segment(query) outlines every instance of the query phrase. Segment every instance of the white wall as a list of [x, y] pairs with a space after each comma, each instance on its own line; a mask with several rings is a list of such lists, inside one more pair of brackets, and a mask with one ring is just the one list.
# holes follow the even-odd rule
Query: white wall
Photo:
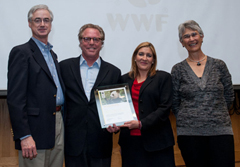
[[238, 18], [240, 15], [240, 0], [203, 0], [199, 1], [193, 0], [85, 0], [23, 0], [0, 0], [0, 62], [0, 90], [7, 89], [7, 64], [9, 52], [13, 46], [27, 42], [31, 36], [31, 32], [27, 20], [27, 14], [30, 8], [37, 4], [47, 4], [54, 14], [53, 28], [49, 38], [50, 43], [54, 46], [53, 50], [57, 53], [60, 61], [67, 58], [80, 56], [81, 52], [79, 45], [77, 36], [79, 28], [86, 23], [91, 23], [99, 25], [103, 28], [106, 34], [106, 38], [104, 46], [100, 54], [103, 59], [117, 66], [125, 73], [129, 71], [130, 67], [132, 53], [138, 44], [145, 41], [153, 43], [156, 49], [158, 57], [158, 69], [164, 70], [170, 72], [173, 65], [181, 61], [187, 57], [187, 51], [180, 45], [178, 38], [178, 32], [177, 28], [179, 24], [187, 20], [193, 19], [199, 23], [203, 30], [205, 35], [202, 49], [204, 53], [212, 57], [221, 59], [225, 61], [233, 78], [233, 84], [240, 84], [239, 71], [240, 73], [239, 58], [240, 48], [239, 44], [240, 34], [240, 22]]

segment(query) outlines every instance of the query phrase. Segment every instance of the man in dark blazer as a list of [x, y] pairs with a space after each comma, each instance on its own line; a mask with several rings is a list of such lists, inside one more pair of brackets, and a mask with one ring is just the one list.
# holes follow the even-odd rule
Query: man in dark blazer
[[15, 146], [19, 151], [19, 167], [61, 167], [63, 164], [63, 151], [64, 147], [63, 136], [64, 136], [63, 131], [62, 106], [64, 102], [64, 86], [60, 74], [60, 69], [57, 60], [57, 55], [51, 50], [52, 46], [48, 41], [48, 35], [51, 30], [51, 24], [53, 19], [53, 15], [46, 5], [36, 5], [29, 10], [28, 17], [28, 22], [32, 32], [32, 38], [27, 43], [14, 47], [11, 51], [9, 56], [8, 71], [8, 87], [7, 100], [14, 137], [15, 142]]
[[111, 167], [112, 141], [112, 132], [116, 132], [120, 129], [115, 125], [106, 129], [102, 129], [101, 127], [97, 109], [95, 100], [94, 91], [96, 87], [116, 84], [120, 82], [121, 72], [119, 69], [111, 64], [104, 61], [100, 58], [99, 53], [103, 45], [103, 42], [105, 38], [104, 32], [101, 27], [91, 24], [86, 24], [80, 28], [78, 36], [82, 53], [80, 57], [68, 59], [60, 62], [61, 73], [66, 87], [66, 92], [65, 96], [66, 102], [66, 112], [65, 135], [65, 163], [66, 167]]

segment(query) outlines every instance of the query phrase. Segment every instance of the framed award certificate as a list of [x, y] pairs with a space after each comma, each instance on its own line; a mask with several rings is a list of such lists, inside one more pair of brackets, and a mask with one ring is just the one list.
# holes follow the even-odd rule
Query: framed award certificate
[[130, 93], [128, 84], [117, 84], [119, 85], [115, 85], [99, 87], [94, 91], [95, 95], [96, 103], [98, 110], [99, 117], [101, 125], [102, 128], [106, 128], [115, 124], [118, 126], [125, 124], [123, 123], [125, 122], [133, 120], [137, 120], [137, 117], [133, 106], [132, 99]]

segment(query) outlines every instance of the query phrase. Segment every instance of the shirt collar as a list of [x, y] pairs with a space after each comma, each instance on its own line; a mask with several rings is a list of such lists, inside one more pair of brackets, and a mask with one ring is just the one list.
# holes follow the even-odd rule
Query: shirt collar
[[48, 41], [47, 45], [37, 39], [33, 37], [31, 37], [40, 49], [40, 50], [45, 49], [51, 50], [53, 48], [53, 44], [52, 46]]
[[[96, 60], [92, 66], [98, 66], [96, 67], [100, 68], [101, 62], [100, 55], [97, 60]], [[86, 64], [87, 66], [87, 63], [83, 56], [81, 54], [80, 59], [80, 65]]]

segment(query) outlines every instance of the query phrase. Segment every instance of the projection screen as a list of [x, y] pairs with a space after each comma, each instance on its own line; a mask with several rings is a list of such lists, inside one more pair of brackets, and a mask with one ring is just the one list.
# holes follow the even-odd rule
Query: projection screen
[[145, 41], [151, 42], [156, 47], [158, 62], [157, 69], [170, 72], [173, 65], [187, 58], [187, 50], [181, 46], [178, 37], [178, 32], [177, 28], [179, 24], [187, 20], [194, 20], [198, 22], [203, 30], [204, 34], [202, 49], [205, 54], [212, 57], [224, 60], [227, 65], [232, 76], [233, 84], [240, 84], [240, 73], [239, 58], [240, 48], [238, 44], [240, 37], [240, 23], [238, 19], [240, 15], [240, 0], [203, 0], [199, 1], [191, 0], [85, 0], [7, 0], [0, 0], [0, 55], [1, 59], [0, 64], [0, 90], [7, 90], [7, 66], [9, 53], [12, 47], [27, 42], [31, 36], [31, 31], [28, 25], [27, 18], [27, 14], [30, 8], [37, 4], [47, 4], [54, 14], [54, 19], [52, 25], [52, 30], [49, 37], [49, 42], [54, 46], [53, 50], [57, 53], [59, 61], [72, 57], [78, 57], [81, 53], [77, 36], [80, 27], [87, 23], [91, 23], [99, 25], [104, 29], [106, 36], [105, 42], [100, 54], [103, 59], [115, 65], [120, 68], [123, 74], [130, 70], [131, 58], [133, 52], [137, 45]]

